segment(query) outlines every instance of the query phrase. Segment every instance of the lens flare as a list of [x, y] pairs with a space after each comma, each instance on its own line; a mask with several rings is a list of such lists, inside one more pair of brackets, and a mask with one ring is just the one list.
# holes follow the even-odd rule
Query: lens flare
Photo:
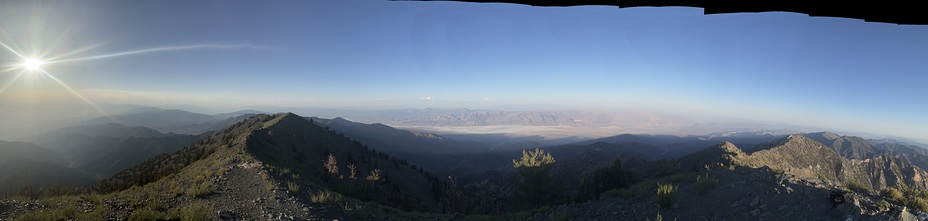
[[28, 58], [21, 66], [28, 70], [33, 71], [41, 69], [41, 66], [45, 63], [35, 58]]

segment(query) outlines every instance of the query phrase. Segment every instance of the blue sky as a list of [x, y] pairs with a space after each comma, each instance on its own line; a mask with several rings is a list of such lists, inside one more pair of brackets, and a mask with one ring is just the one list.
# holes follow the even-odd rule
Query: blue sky
[[[928, 90], [928, 27], [866, 22], [854, 19], [809, 16], [793, 13], [747, 13], [704, 15], [701, 8], [675, 7], [620, 8], [603, 6], [561, 7], [534, 7], [522, 5], [439, 2], [333, 1], [105, 1], [79, 2], [5, 1], [0, 14], [0, 41], [23, 54], [47, 59], [64, 54], [72, 61], [46, 64], [43, 68], [93, 102], [160, 104], [194, 104], [231, 110], [246, 105], [394, 108], [404, 107], [529, 108], [592, 108], [648, 110], [735, 117], [890, 134], [928, 140], [926, 105]], [[21, 78], [0, 96], [8, 103], [39, 91], [66, 97], [70, 94], [39, 76]], [[0, 61], [10, 65], [22, 61], [17, 56], [2, 50]], [[18, 69], [0, 73], [0, 83], [10, 82]], [[148, 52], [90, 59], [82, 58], [152, 49]]]

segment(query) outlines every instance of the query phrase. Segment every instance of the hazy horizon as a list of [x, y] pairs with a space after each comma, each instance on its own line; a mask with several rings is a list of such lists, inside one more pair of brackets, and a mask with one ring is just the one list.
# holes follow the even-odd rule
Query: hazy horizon
[[[0, 120], [6, 130], [36, 130], [59, 119], [103, 114], [101, 104], [136, 104], [161, 107], [201, 107], [218, 112], [231, 112], [251, 107], [364, 109], [455, 108], [519, 110], [582, 110], [593, 109], [658, 112], [691, 116], [724, 117], [897, 136], [928, 142], [925, 88], [928, 52], [928, 27], [898, 25], [781, 12], [704, 15], [699, 7], [649, 7], [621, 8], [605, 6], [561, 7], [538, 7], [510, 4], [482, 4], [451, 2], [321, 1], [283, 1], [261, 4], [245, 1], [200, 2], [174, 1], [131, 2], [117, 1], [48, 2], [40, 1], [4, 1], [0, 23], [0, 109], [7, 115]], [[32, 57], [44, 63], [36, 70], [22, 65]]]

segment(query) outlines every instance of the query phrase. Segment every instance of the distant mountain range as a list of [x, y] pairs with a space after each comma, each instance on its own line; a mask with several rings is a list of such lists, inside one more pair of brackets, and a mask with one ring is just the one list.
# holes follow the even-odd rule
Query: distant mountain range
[[116, 124], [101, 124], [99, 125], [87, 125], [64, 128], [52, 131], [43, 135], [35, 137], [31, 142], [57, 152], [69, 162], [68, 166], [79, 169], [89, 174], [95, 175], [98, 179], [102, 179], [140, 163], [159, 154], [175, 152], [183, 147], [196, 141], [209, 134], [189, 135], [169, 133], [165, 134], [150, 128], [138, 126], [133, 127]]
[[32, 187], [40, 185], [49, 186], [62, 184], [77, 185], [77, 186], [89, 184], [96, 181], [91, 175], [76, 169], [67, 167], [67, 161], [60, 157], [58, 153], [48, 149], [40, 147], [28, 142], [12, 142], [0, 141], [0, 196], [19, 193], [24, 187]]
[[113, 115], [108, 117], [102, 117], [91, 120], [84, 124], [104, 124], [113, 123], [130, 126], [139, 126], [151, 128], [164, 133], [193, 134], [199, 134], [220, 129], [258, 113], [263, 112], [249, 110], [213, 115], [200, 114], [176, 109], [142, 108], [138, 108], [126, 112], [122, 114]]
[[[577, 219], [638, 220], [651, 217], [658, 211], [677, 217], [738, 220], [764, 218], [843, 218], [886, 220], [878, 217], [913, 215], [903, 209], [890, 210], [881, 208], [876, 203], [913, 206], [912, 202], [878, 194], [890, 188], [928, 192], [928, 151], [916, 144], [890, 139], [871, 139], [828, 132], [800, 133], [787, 129], [739, 129], [696, 135], [621, 134], [591, 139], [575, 137], [552, 141], [537, 137], [522, 137], [496, 133], [448, 134], [406, 130], [381, 123], [360, 123], [341, 118], [302, 117], [292, 113], [267, 114], [247, 111], [213, 115], [198, 114], [186, 111], [142, 108], [83, 125], [57, 129], [32, 137], [26, 142], [0, 142], [0, 195], [17, 194], [24, 187], [48, 186], [63, 183], [85, 186], [79, 190], [97, 194], [63, 199], [65, 204], [106, 213], [106, 217], [140, 216], [142, 210], [164, 219], [192, 205], [208, 205], [213, 219], [376, 220], [425, 216], [429, 219], [454, 219], [440, 213], [468, 212], [497, 214], [516, 211], [508, 204], [523, 178], [512, 164], [527, 149], [542, 148], [557, 160], [549, 173], [556, 184], [564, 188], [566, 197], [579, 201], [534, 211], [529, 220], [548, 220], [567, 210]], [[446, 110], [424, 110], [420, 119], [423, 125], [454, 125], [473, 120], [473, 125], [520, 124], [531, 126], [597, 127], [597, 123], [583, 124], [575, 119], [610, 115], [575, 112], [549, 114], [540, 112], [488, 112], [461, 110], [455, 115], [438, 116]], [[617, 163], [622, 167], [621, 175], [631, 186], [591, 193], [587, 198], [576, 198], [596, 175]], [[653, 195], [658, 184], [675, 184], [684, 204], [656, 210]], [[0, 208], [16, 208], [13, 212], [0, 212], [0, 220], [31, 211], [28, 202], [0, 200]], [[829, 205], [827, 193], [854, 191], [844, 206]], [[645, 117], [626, 126], [670, 125], [658, 119]], [[711, 178], [720, 184], [708, 197], [698, 182]], [[415, 116], [422, 109], [393, 112], [394, 116]]]

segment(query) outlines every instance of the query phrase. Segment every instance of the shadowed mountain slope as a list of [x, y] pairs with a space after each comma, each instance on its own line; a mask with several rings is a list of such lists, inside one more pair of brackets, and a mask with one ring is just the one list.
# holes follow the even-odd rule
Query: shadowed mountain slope
[[[290, 113], [272, 115], [259, 114], [234, 124], [172, 154], [163, 154], [93, 185], [89, 189], [126, 195], [154, 192], [161, 194], [162, 201], [172, 200], [162, 212], [196, 202], [205, 203], [228, 213], [228, 216], [252, 220], [270, 217], [291, 217], [297, 220], [324, 219], [343, 219], [347, 214], [334, 205], [314, 203], [310, 196], [325, 190], [333, 190], [360, 200], [368, 200], [407, 210], [438, 211], [437, 197], [434, 190], [438, 184], [435, 178], [404, 161], [371, 149], [362, 144], [311, 123], [305, 119]], [[329, 153], [337, 161], [332, 168], [323, 167]], [[354, 166], [357, 174], [351, 175], [349, 163]], [[360, 207], [362, 202], [345, 199]]]
[[33, 138], [33, 142], [41, 146], [46, 147], [58, 153], [69, 163], [65, 166], [79, 169], [100, 179], [107, 177], [136, 165], [159, 154], [174, 152], [206, 136], [204, 135], [186, 135], [170, 133], [165, 134], [149, 128], [140, 126], [127, 126], [116, 124], [101, 124], [99, 125], [84, 125], [59, 129]]
[[806, 137], [823, 144], [835, 150], [840, 155], [849, 159], [864, 159], [873, 157], [877, 155], [877, 151], [871, 144], [861, 137], [851, 136], [843, 136], [828, 132], [820, 132], [818, 133], [814, 133], [802, 134]]
[[454, 162], [461, 160], [459, 155], [489, 151], [474, 144], [459, 142], [433, 133], [419, 132], [398, 129], [382, 124], [366, 124], [353, 122], [340, 118], [329, 119], [315, 118], [308, 118], [316, 124], [329, 129], [365, 144], [373, 148], [406, 160], [436, 173], [443, 173], [455, 166]]
[[745, 147], [750, 147], [746, 150], [754, 150], [754, 145], [784, 137], [769, 133], [727, 132], [729, 133], [718, 133], [705, 136], [686, 136], [662, 135], [632, 134], [624, 134], [582, 142], [579, 144], [589, 144], [599, 142], [620, 144], [626, 142], [645, 143], [653, 146], [652, 150], [638, 150], [639, 153], [644, 154], [642, 157], [646, 159], [676, 159], [696, 152], [703, 149], [714, 145], [720, 142], [725, 141]]
[[0, 196], [11, 194], [20, 193], [20, 190], [25, 187], [31, 187], [48, 186], [60, 184], [83, 185], [91, 183], [94, 179], [90, 176], [82, 172], [66, 167], [65, 161], [52, 151], [27, 142], [12, 142], [0, 141]]

